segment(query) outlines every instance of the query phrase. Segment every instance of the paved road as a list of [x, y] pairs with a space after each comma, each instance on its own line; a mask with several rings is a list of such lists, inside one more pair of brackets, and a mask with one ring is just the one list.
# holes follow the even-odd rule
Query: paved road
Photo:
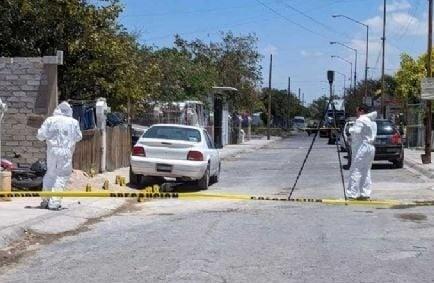
[[[428, 207], [400, 209], [348, 206], [334, 206], [272, 202], [154, 201], [136, 205], [135, 209], [106, 219], [80, 234], [63, 238], [47, 246], [41, 247], [17, 264], [9, 266], [0, 277], [1, 282], [235, 282], [433, 282], [432, 269], [434, 254], [434, 228], [433, 209]], [[293, 180], [309, 141], [301, 135], [280, 142], [257, 152], [239, 156], [225, 161], [222, 182], [209, 190], [254, 194], [261, 193], [273, 194], [286, 193], [289, 182]], [[339, 175], [334, 151], [321, 140], [315, 149], [296, 194], [306, 196], [340, 196]], [[408, 170], [383, 170], [374, 171], [374, 180], [379, 188], [383, 188], [380, 195], [391, 191], [387, 184], [393, 183], [398, 196], [405, 196], [409, 186], [428, 195], [430, 185]]]
[[[250, 194], [282, 194], [287, 195], [295, 180], [312, 138], [304, 134], [300, 134], [288, 139], [271, 145], [253, 154], [236, 156], [223, 164], [224, 169], [220, 183], [211, 187], [210, 191], [234, 192]], [[326, 139], [317, 139], [299, 181], [294, 194], [295, 197], [324, 197], [343, 198], [343, 193], [336, 147], [327, 145]], [[411, 188], [411, 196], [414, 190], [418, 190], [418, 195], [422, 198], [434, 197], [433, 191], [426, 189], [432, 187], [427, 184], [416, 174], [404, 169], [393, 169], [388, 162], [375, 162], [372, 173], [374, 185], [373, 198], [411, 198], [410, 194], [405, 191]], [[342, 161], [346, 165], [345, 153], [342, 153]], [[344, 171], [346, 183], [349, 171]]]

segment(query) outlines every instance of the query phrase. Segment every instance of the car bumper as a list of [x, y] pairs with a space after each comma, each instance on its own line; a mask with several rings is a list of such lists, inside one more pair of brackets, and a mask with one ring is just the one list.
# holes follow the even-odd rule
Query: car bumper
[[[153, 176], [175, 178], [185, 178], [193, 180], [197, 180], [203, 177], [208, 166], [208, 162], [206, 161], [173, 160], [132, 156], [131, 159], [131, 168], [134, 174], [140, 174], [146, 176]], [[161, 164], [173, 166], [171, 172], [164, 172], [157, 170], [157, 164]]]
[[401, 146], [395, 147], [397, 146], [387, 146], [385, 147], [376, 147], [375, 157], [374, 160], [385, 160], [392, 161], [397, 160], [402, 158], [403, 154], [403, 149]]

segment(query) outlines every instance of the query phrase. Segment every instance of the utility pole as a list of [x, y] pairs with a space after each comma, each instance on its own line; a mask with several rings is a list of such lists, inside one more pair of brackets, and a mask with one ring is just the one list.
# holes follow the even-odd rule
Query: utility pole
[[[431, 164], [432, 132], [432, 104], [431, 100], [426, 100], [426, 115], [425, 120], [426, 118], [425, 133], [425, 154], [421, 156], [423, 164]], [[432, 77], [432, 46], [433, 24], [432, 25], [433, 17], [433, 0], [428, 0], [429, 4], [428, 13], [429, 13], [428, 20], [428, 50], [427, 55], [428, 53], [427, 60], [428, 60], [427, 65], [427, 77], [430, 78]]]
[[382, 118], [385, 118], [384, 107], [384, 102], [385, 82], [385, 51], [386, 31], [386, 13], [387, 11], [386, 0], [384, 0], [383, 15], [383, 35], [381, 39], [382, 39], [382, 62], [381, 89], [381, 99], [380, 108], [381, 106], [380, 113]]
[[301, 101], [301, 90], [299, 87], [298, 92], [298, 99], [300, 103]]
[[305, 99], [304, 92], [302, 94], [302, 105], [304, 108], [305, 103]]
[[271, 132], [271, 102], [272, 104], [271, 93], [272, 89], [271, 89], [272, 71], [272, 54], [270, 54], [270, 59], [269, 78], [269, 82], [268, 105], [268, 110], [267, 129], [267, 140], [270, 140]]
[[290, 127], [290, 117], [291, 101], [291, 80], [289, 76], [288, 78], [288, 87], [287, 91], [288, 99], [288, 109], [287, 124], [288, 130]]
[[[369, 49], [369, 25], [366, 25], [367, 32], [366, 37], [366, 42], [365, 67], [365, 98], [367, 101], [368, 95], [368, 67]], [[371, 96], [371, 100], [372, 102], [372, 98]]]

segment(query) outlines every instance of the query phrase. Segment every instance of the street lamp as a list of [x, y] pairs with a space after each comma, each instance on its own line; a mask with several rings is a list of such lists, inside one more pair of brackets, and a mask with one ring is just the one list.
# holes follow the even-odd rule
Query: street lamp
[[338, 71], [335, 71], [335, 73], [336, 73], [343, 76], [344, 80], [344, 84], [343, 89], [344, 89], [343, 96], [344, 101], [346, 97], [345, 91], [346, 89], [346, 79], [347, 79], [345, 74]]
[[336, 44], [351, 50], [355, 52], [355, 56], [354, 73], [354, 94], [356, 93], [357, 77], [357, 66], [358, 50], [340, 42], [330, 42], [331, 45], [336, 45]]
[[335, 58], [345, 62], [349, 64], [351, 69], [350, 72], [350, 79], [349, 77], [350, 83], [350, 87], [351, 89], [352, 81], [353, 67], [353, 63], [350, 61], [342, 57], [333, 55], [332, 54], [331, 58]]
[[368, 69], [369, 47], [369, 25], [363, 23], [350, 17], [343, 15], [334, 15], [331, 17], [336, 18], [343, 17], [353, 22], [363, 26], [366, 27], [366, 42], [365, 69], [365, 99], [367, 98], [368, 94], [368, 81], [367, 83], [368, 75]]

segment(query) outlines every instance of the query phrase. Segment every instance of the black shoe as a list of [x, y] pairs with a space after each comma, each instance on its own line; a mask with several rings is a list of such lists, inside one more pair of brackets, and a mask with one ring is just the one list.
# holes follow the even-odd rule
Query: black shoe
[[357, 198], [357, 200], [366, 201], [370, 200], [370, 197], [365, 196], [361, 196]]

